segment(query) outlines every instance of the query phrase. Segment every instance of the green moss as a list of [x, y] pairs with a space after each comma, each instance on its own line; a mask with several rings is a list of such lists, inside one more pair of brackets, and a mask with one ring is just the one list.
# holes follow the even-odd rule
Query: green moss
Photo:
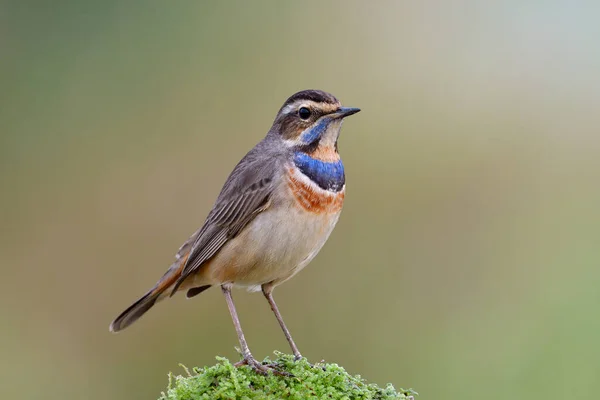
[[[237, 399], [343, 399], [347, 400], [362, 399], [412, 399], [416, 392], [402, 389], [398, 391], [390, 384], [384, 388], [365, 383], [360, 376], [351, 376], [341, 367], [336, 364], [316, 364], [312, 366], [304, 359], [295, 362], [292, 355], [276, 353], [277, 358], [272, 362], [279, 366], [278, 370], [290, 373], [291, 377], [269, 374], [265, 376], [256, 373], [247, 366], [236, 368], [225, 358], [217, 357], [218, 363], [212, 367], [194, 368], [192, 374], [184, 367], [188, 376], [169, 376], [169, 385], [167, 393], [163, 392], [159, 400]], [[270, 359], [265, 359], [266, 363], [272, 363]]]

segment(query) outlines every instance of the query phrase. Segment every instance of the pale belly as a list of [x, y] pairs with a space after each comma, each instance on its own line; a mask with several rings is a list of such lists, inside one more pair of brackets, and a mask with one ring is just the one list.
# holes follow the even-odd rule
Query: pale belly
[[316, 193], [324, 196], [317, 205], [314, 192], [312, 199], [303, 199], [297, 189], [293, 184], [286, 188], [288, 195], [274, 200], [274, 204], [258, 216], [236, 237], [228, 242], [197, 274], [192, 285], [218, 285], [231, 282], [236, 286], [241, 286], [253, 291], [260, 290], [260, 286], [266, 283], [279, 284], [292, 277], [310, 262], [324, 245], [339, 219], [345, 191], [334, 193]]

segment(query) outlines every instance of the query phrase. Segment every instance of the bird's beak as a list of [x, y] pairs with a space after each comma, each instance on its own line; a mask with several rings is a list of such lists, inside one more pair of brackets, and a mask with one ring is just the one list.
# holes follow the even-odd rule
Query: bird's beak
[[351, 115], [355, 114], [362, 110], [358, 109], [360, 108], [344, 107], [340, 107], [336, 112], [331, 115], [335, 118], [344, 118]]

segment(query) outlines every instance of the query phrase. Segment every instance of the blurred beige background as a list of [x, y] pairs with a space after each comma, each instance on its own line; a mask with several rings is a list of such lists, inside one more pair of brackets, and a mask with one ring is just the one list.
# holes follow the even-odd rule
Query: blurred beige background
[[[303, 354], [313, 361], [336, 362], [374, 382], [415, 388], [423, 399], [496, 399], [595, 398], [600, 388], [600, 134], [600, 23], [600, 5], [563, 1], [421, 2], [398, 2], [124, 2], [4, 2], [0, 6], [0, 204], [1, 326], [0, 397], [26, 399], [153, 399], [166, 387], [168, 371], [180, 373], [179, 362], [189, 366], [212, 364], [216, 355], [236, 358], [237, 340], [222, 295], [214, 289], [189, 302], [180, 296], [162, 304], [121, 335], [108, 334], [109, 321], [159, 279], [181, 243], [202, 223], [226, 176], [241, 157], [266, 133], [280, 104], [297, 89], [322, 88], [364, 111], [346, 122], [339, 145], [347, 170], [347, 201], [339, 225], [320, 255], [307, 269], [276, 291], [280, 308]], [[239, 291], [234, 294], [251, 348], [258, 358], [289, 348], [262, 296]]]

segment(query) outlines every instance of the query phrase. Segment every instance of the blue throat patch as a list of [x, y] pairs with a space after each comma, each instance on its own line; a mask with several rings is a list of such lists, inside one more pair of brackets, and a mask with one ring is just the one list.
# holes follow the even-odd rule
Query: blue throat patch
[[344, 166], [341, 160], [333, 162], [327, 162], [315, 159], [303, 152], [298, 151], [294, 153], [294, 163], [301, 172], [323, 189], [338, 193], [344, 186], [345, 180]]
[[319, 139], [326, 131], [331, 120], [327, 118], [324, 118], [315, 125], [306, 131], [302, 133], [301, 138], [302, 142], [308, 144], [313, 143]]

